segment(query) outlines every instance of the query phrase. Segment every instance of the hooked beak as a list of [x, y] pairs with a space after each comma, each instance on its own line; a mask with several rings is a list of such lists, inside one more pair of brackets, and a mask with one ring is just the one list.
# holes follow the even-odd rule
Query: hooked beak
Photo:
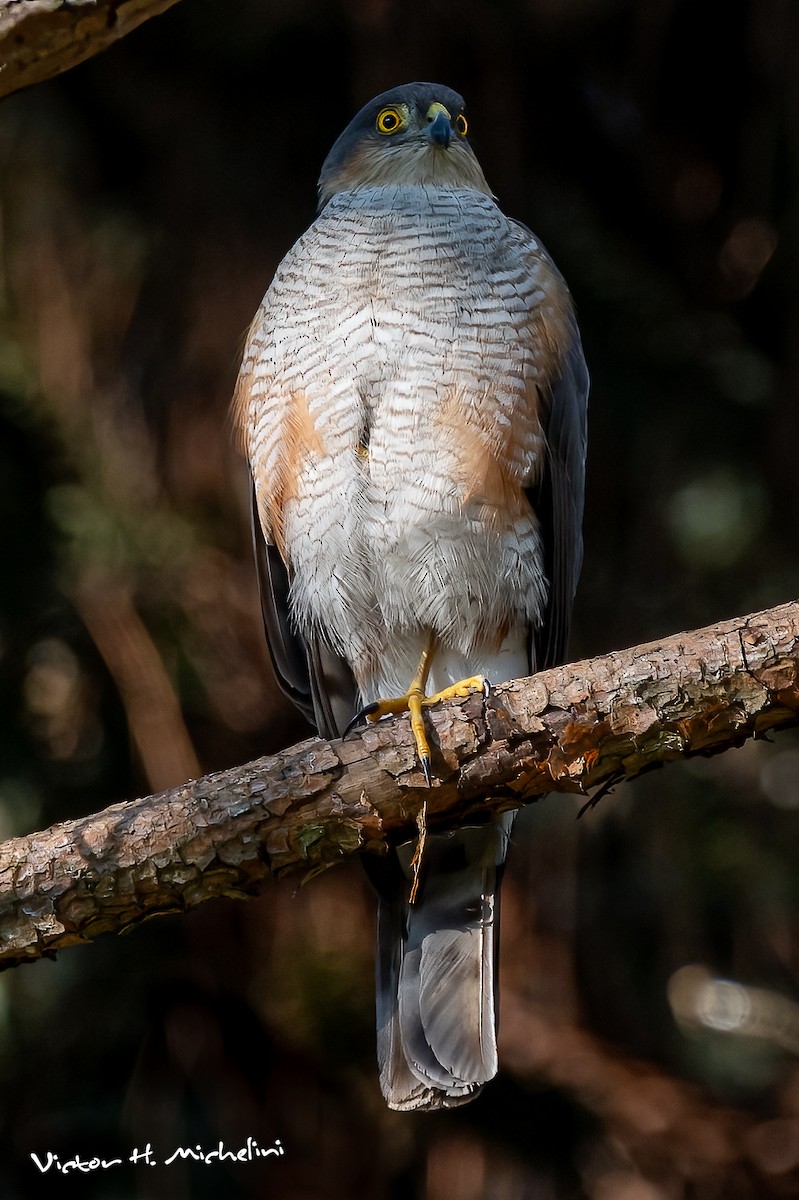
[[426, 135], [433, 144], [446, 149], [451, 142], [453, 133], [450, 113], [442, 104], [436, 103], [428, 108], [427, 116], [428, 124], [426, 128]]

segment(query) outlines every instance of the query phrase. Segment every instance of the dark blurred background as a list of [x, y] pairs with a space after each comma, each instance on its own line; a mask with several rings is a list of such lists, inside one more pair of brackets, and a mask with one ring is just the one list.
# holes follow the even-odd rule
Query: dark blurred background
[[[593, 377], [585, 566], [572, 645], [579, 658], [783, 602], [799, 590], [799, 14], [793, 0], [510, 0], [416, 6], [388, 0], [244, 0], [233, 6], [186, 0], [104, 55], [0, 105], [0, 835], [13, 836], [266, 753], [307, 734], [275, 688], [266, 659], [249, 547], [246, 470], [235, 449], [227, 411], [245, 331], [277, 262], [313, 217], [317, 171], [335, 136], [369, 96], [399, 82], [437, 78], [466, 94], [474, 147], [504, 208], [534, 228], [569, 279]], [[702, 762], [670, 767], [613, 793], [578, 823], [573, 797], [551, 797], [524, 812], [504, 887], [501, 1075], [472, 1106], [435, 1116], [390, 1114], [381, 1102], [374, 1063], [371, 896], [356, 862], [306, 884], [267, 882], [257, 901], [216, 903], [0, 976], [0, 1192], [5, 1200], [48, 1194], [94, 1198], [408, 1197], [429, 1200], [703, 1200], [799, 1194], [799, 740], [787, 734]], [[178, 1146], [241, 1147], [248, 1137], [285, 1153], [242, 1165], [124, 1166], [40, 1177], [29, 1155], [126, 1157], [150, 1143], [159, 1162]]]

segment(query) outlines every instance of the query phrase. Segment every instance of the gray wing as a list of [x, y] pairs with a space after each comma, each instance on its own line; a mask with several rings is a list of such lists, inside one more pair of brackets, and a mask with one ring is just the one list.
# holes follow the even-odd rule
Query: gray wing
[[253, 486], [251, 517], [253, 548], [268, 649], [277, 681], [282, 691], [302, 713], [308, 722], [316, 727], [321, 737], [330, 738], [339, 737], [355, 712], [357, 705], [357, 686], [346, 662], [316, 641], [307, 642], [296, 629], [291, 619], [289, 600], [290, 579], [288, 569], [276, 547], [266, 542], [261, 528]]
[[[589, 377], [575, 316], [570, 307], [568, 318], [568, 341], [558, 377], [540, 395], [541, 419], [546, 441], [546, 457], [540, 481], [525, 491], [538, 519], [544, 551], [545, 575], [549, 582], [548, 600], [541, 624], [531, 637], [531, 670], [538, 671], [564, 662], [566, 658], [573, 603], [583, 559], [582, 525], [584, 505]], [[565, 290], [566, 285], [548, 253], [539, 240], [524, 223], [515, 220], [510, 222], [521, 233], [528, 252], [545, 259]]]
[[561, 375], [543, 397], [543, 423], [547, 446], [546, 460], [541, 480], [527, 494], [540, 525], [545, 558], [545, 574], [549, 581], [549, 593], [543, 622], [534, 635], [533, 669], [540, 670], [565, 662], [571, 622], [572, 608], [583, 557], [582, 531], [587, 433], [587, 408], [589, 378], [576, 322], [571, 318], [572, 343], [564, 359]]

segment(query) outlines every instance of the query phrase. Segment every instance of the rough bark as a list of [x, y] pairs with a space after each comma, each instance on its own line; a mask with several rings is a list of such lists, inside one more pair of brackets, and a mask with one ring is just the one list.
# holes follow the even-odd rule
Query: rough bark
[[419, 805], [426, 799], [428, 827], [441, 828], [481, 819], [489, 811], [518, 806], [550, 791], [582, 792], [616, 780], [630, 779], [656, 765], [693, 755], [715, 753], [771, 730], [799, 723], [799, 602], [556, 669], [428, 710], [435, 777], [431, 790], [425, 790], [406, 718], [386, 720], [332, 744], [314, 738], [284, 752], [13, 841], [0, 847], [0, 966], [15, 965], [160, 913], [181, 911], [214, 896], [251, 894], [266, 873], [314, 873], [358, 851], [381, 851], [387, 844], [414, 836]]
[[0, 0], [0, 97], [63, 72], [106, 48], [148, 19], [166, 10], [178, 0]]

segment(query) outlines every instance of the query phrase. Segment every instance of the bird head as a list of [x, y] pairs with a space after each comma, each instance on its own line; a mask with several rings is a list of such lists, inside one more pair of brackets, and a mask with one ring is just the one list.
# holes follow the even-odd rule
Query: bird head
[[469, 142], [463, 97], [443, 84], [411, 83], [380, 94], [361, 109], [334, 144], [323, 166], [319, 182], [320, 209], [337, 193], [364, 187], [423, 185], [475, 189], [490, 195], [490, 190]]

